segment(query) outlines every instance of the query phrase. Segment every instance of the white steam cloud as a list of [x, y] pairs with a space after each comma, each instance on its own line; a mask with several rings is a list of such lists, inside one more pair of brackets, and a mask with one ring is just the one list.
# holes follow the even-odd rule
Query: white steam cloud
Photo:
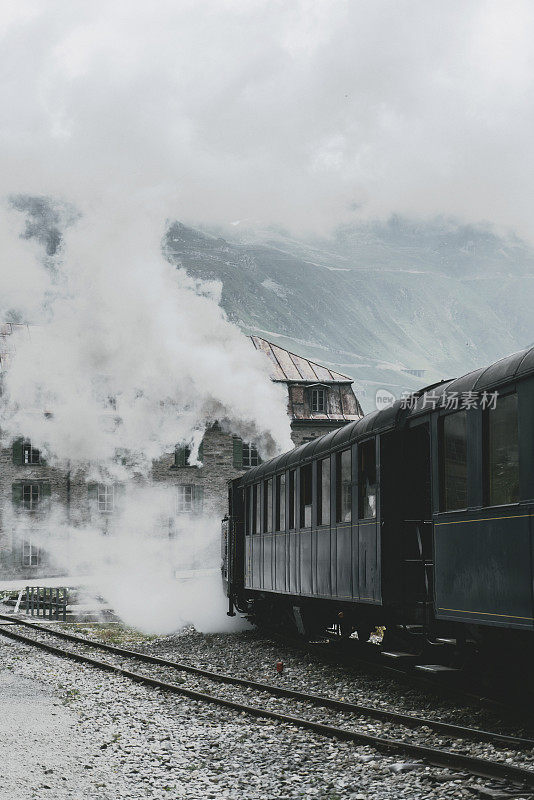
[[[7, 314], [33, 323], [16, 335], [3, 379], [1, 422], [4, 447], [22, 435], [43, 452], [50, 467], [71, 472], [74, 481], [120, 482], [125, 487], [104, 535], [95, 520], [76, 507], [68, 520], [53, 495], [50, 515], [29, 521], [26, 513], [17, 515], [8, 502], [3, 510], [3, 527], [15, 529], [15, 540], [31, 539], [51, 555], [54, 565], [72, 574], [89, 573], [92, 591], [104, 595], [123, 620], [151, 632], [169, 632], [190, 621], [204, 630], [227, 627], [218, 570], [220, 524], [207, 504], [208, 517], [177, 516], [175, 487], [150, 485], [152, 463], [180, 442], [191, 445], [191, 464], [198, 460], [198, 448], [206, 428], [217, 422], [225, 430], [256, 442], [264, 457], [291, 446], [285, 391], [269, 379], [269, 363], [228, 320], [218, 304], [220, 285], [195, 281], [166, 261], [161, 252], [163, 229], [150, 209], [139, 208], [131, 200], [119, 206], [87, 211], [69, 228], [56, 255], [45, 257], [8, 227], [5, 251], [20, 265], [16, 280], [10, 280], [7, 263], [0, 309], [5, 320]], [[182, 576], [201, 567], [212, 569], [194, 580]]]
[[[32, 538], [51, 553], [57, 565], [73, 574], [80, 568], [93, 574], [93, 589], [103, 592], [123, 618], [148, 630], [171, 630], [187, 620], [209, 629], [214, 623], [215, 584], [202, 587], [203, 602], [194, 608], [198, 585], [177, 583], [173, 573], [218, 563], [219, 522], [210, 516], [182, 524], [174, 512], [172, 489], [150, 485], [151, 462], [181, 442], [191, 444], [193, 464], [205, 429], [216, 421], [227, 431], [257, 442], [264, 457], [291, 446], [285, 392], [270, 381], [268, 362], [226, 318], [218, 303], [220, 285], [196, 281], [169, 264], [161, 253], [167, 221], [180, 217], [187, 171], [186, 142], [192, 133], [180, 115], [173, 64], [164, 58], [159, 65], [154, 47], [144, 57], [137, 51], [146, 22], [154, 23], [170, 48], [164, 20], [124, 3], [115, 4], [111, 20], [108, 4], [24, 3], [10, 6], [2, 21], [2, 99], [10, 109], [1, 129], [0, 194], [6, 201], [0, 221], [0, 318], [30, 323], [29, 332], [18, 335], [4, 376], [1, 421], [3, 444], [24, 435], [45, 452], [49, 465], [89, 481], [122, 482], [127, 488], [105, 538], [84, 514], [66, 519], [53, 494], [49, 518], [33, 525]], [[22, 238], [24, 218], [12, 210], [12, 198], [21, 195], [44, 196], [63, 208], [62, 242], [55, 254], [45, 254], [35, 241]], [[3, 509], [3, 528], [13, 527], [20, 538], [28, 536], [29, 519], [15, 516], [9, 501]], [[171, 4], [161, 3], [163, 15], [173, 14]], [[208, 198], [211, 189], [207, 180], [201, 189]], [[174, 538], [162, 535], [173, 524]]]
[[[226, 318], [217, 302], [220, 286], [197, 282], [168, 263], [161, 254], [162, 229], [145, 212], [129, 203], [116, 214], [112, 208], [77, 221], [69, 230], [57, 257], [23, 262], [28, 275], [19, 274], [13, 291], [2, 292], [3, 315], [13, 310], [26, 321], [35, 322], [35, 307], [40, 308], [40, 323], [19, 337], [6, 378], [4, 399], [9, 401], [3, 429], [13, 437], [24, 434], [48, 451], [54, 459], [82, 462], [114, 461], [117, 451], [126, 451], [136, 471], [148, 472], [153, 459], [172, 449], [177, 442], [200, 443], [205, 426], [217, 420], [233, 432], [256, 441], [265, 455], [290, 445], [285, 395], [281, 387], [269, 381], [268, 362]], [[31, 302], [27, 308], [24, 303], [24, 285]], [[28, 255], [26, 243], [22, 242], [24, 255]], [[45, 419], [39, 411], [51, 412]]]

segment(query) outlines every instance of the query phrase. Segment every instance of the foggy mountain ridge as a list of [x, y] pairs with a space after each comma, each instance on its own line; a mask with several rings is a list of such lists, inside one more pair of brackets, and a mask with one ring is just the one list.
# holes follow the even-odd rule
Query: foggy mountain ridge
[[[531, 308], [534, 295], [534, 249], [513, 234], [502, 236], [481, 226], [462, 225], [446, 220], [414, 223], [395, 216], [388, 221], [341, 228], [332, 238], [301, 241], [281, 232], [229, 231], [199, 231], [177, 222], [170, 227], [166, 243], [168, 257], [196, 277], [222, 281], [222, 304], [230, 319], [248, 333], [256, 333], [351, 375], [367, 412], [373, 408], [376, 388], [385, 387], [398, 397], [402, 391], [465, 373], [527, 346], [534, 336]], [[423, 376], [405, 372], [425, 370]]]
[[[386, 388], [398, 397], [403, 392], [464, 373], [529, 345], [534, 339], [534, 324], [531, 311], [534, 294], [534, 249], [514, 235], [500, 236], [488, 228], [441, 219], [418, 223], [396, 216], [387, 221], [342, 227], [331, 238], [299, 239], [279, 230], [259, 231], [237, 225], [227, 229], [198, 230], [175, 221], [169, 228], [163, 245], [168, 259], [195, 277], [222, 282], [222, 305], [228, 316], [246, 333], [259, 335], [353, 377], [356, 391], [366, 411], [373, 410], [376, 388]], [[25, 237], [38, 239], [50, 257], [61, 244], [61, 231], [77, 219], [75, 210], [44, 197], [18, 196], [11, 198], [12, 205], [27, 215]]]

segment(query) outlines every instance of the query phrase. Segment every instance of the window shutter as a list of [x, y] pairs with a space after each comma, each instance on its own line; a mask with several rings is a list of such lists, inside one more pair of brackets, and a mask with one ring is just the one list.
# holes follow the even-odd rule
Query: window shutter
[[20, 507], [22, 503], [22, 497], [23, 489], [22, 484], [18, 483], [17, 484], [13, 483], [12, 486], [12, 501], [14, 506]]
[[175, 467], [186, 467], [186, 448], [183, 446], [176, 446], [175, 451]]
[[200, 444], [198, 452], [198, 459], [199, 461], [203, 461], [204, 450], [203, 449], [203, 440]]
[[20, 438], [13, 441], [13, 464], [22, 465], [23, 463], [23, 440], [24, 439]]
[[193, 506], [195, 513], [202, 513], [203, 507], [203, 486], [193, 485]]
[[241, 438], [234, 436], [233, 439], [233, 464], [234, 468], [239, 469], [243, 469], [243, 443]]
[[97, 504], [98, 500], [98, 483], [89, 483], [87, 486], [88, 496], [88, 500], [90, 504]]

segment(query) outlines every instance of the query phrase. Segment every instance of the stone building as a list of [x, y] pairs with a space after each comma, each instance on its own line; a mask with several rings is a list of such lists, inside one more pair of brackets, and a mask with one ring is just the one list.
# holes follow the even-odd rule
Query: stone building
[[[38, 574], [50, 573], [46, 554], [32, 537], [32, 527], [49, 512], [51, 501], [59, 503], [66, 519], [74, 526], [88, 521], [104, 530], [120, 501], [121, 485], [87, 483], [82, 471], [74, 473], [51, 467], [44, 462], [40, 452], [27, 440], [21, 439], [0, 451], [0, 577], [18, 576], [28, 578]], [[350, 378], [288, 351], [262, 338], [251, 336], [251, 345], [265, 354], [271, 365], [271, 379], [286, 385], [292, 440], [296, 446], [362, 416], [362, 410], [353, 390]], [[189, 450], [185, 447], [176, 447], [175, 451], [164, 455], [153, 464], [152, 478], [155, 483], [173, 486], [175, 502], [171, 514], [178, 516], [205, 513], [222, 517], [226, 509], [227, 481], [260, 462], [254, 442], [246, 442], [225, 432], [216, 423], [206, 431], [200, 448], [198, 465], [189, 465]], [[0, 360], [3, 367], [9, 359], [11, 334], [14, 326], [7, 324], [0, 329]], [[173, 522], [169, 521], [170, 536]]]
[[[290, 352], [262, 338], [251, 336], [251, 341], [255, 348], [264, 353], [271, 363], [271, 379], [286, 385], [288, 396], [288, 411], [291, 427], [291, 437], [295, 446], [335, 429], [362, 416], [363, 412], [352, 388], [352, 379]], [[203, 510], [223, 516], [227, 500], [227, 481], [260, 462], [255, 444], [225, 433], [216, 425], [206, 431], [199, 455], [203, 466], [188, 466], [189, 450], [179, 446], [173, 454], [168, 454], [153, 465], [154, 480], [172, 481], [177, 487], [177, 511], [183, 513]]]

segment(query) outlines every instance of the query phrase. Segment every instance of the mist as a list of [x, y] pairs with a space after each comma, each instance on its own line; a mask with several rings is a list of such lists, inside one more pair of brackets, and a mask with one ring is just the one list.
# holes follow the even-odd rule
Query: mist
[[[229, 618], [226, 613], [228, 606], [222, 591], [220, 567], [220, 518], [212, 514], [205, 514], [183, 520], [175, 514], [174, 486], [166, 484], [146, 484], [126, 483], [120, 500], [104, 531], [97, 513], [82, 522], [67, 518], [66, 508], [57, 502], [53, 502], [47, 514], [32, 526], [32, 542], [47, 551], [52, 569], [75, 579], [76, 593], [84, 606], [98, 611], [98, 598], [103, 598], [106, 604], [123, 623], [147, 634], [169, 634], [190, 625], [205, 633], [235, 631], [247, 626], [247, 622], [239, 617]], [[22, 539], [28, 536], [27, 521], [6, 509], [3, 517], [13, 526], [16, 538]], [[102, 614], [101, 622], [109, 618]]]
[[228, 223], [241, 220], [260, 226], [279, 224], [290, 230], [325, 232], [340, 223], [367, 217], [443, 215], [510, 228], [532, 241], [530, 210], [533, 200], [533, 59], [534, 9], [527, 0], [430, 3], [414, 0], [396, 4], [358, 0], [304, 0], [289, 4], [271, 0], [208, 0], [200, 4], [187, 0], [158, 0], [150, 5], [120, 0], [90, 3], [38, 0], [3, 4], [0, 96], [4, 110], [0, 174], [8, 190], [99, 204], [109, 195], [112, 206], [139, 192], [146, 207], [158, 202], [176, 218], [194, 225]]

